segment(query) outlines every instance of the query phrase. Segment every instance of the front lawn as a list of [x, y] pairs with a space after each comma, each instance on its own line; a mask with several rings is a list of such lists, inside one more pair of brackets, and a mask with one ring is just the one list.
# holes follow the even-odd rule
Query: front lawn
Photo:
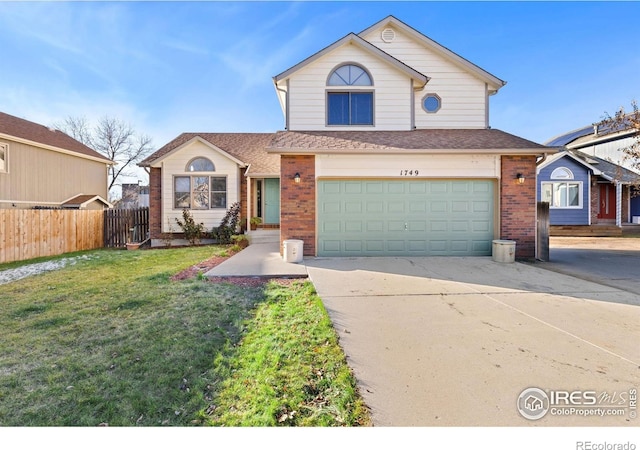
[[251, 286], [209, 282], [200, 277], [171, 282], [171, 276], [215, 255], [224, 255], [225, 247], [209, 246], [163, 250], [83, 252], [74, 265], [0, 286], [0, 426], [96, 426], [297, 425], [312, 426], [369, 425], [369, 419], [321, 302], [309, 282], [272, 282]]

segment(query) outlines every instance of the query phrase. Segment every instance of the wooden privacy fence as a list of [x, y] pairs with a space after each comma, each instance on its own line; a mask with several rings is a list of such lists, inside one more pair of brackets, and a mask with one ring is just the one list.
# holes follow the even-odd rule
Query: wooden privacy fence
[[33, 258], [58, 255], [64, 253], [99, 248], [103, 247], [103, 218], [104, 212], [100, 210], [24, 209], [0, 209], [0, 263], [24, 260]]
[[112, 209], [104, 211], [104, 246], [111, 248], [125, 247], [127, 242], [135, 242], [139, 243], [144, 241], [148, 238], [149, 230], [149, 207], [144, 208], [126, 209]]

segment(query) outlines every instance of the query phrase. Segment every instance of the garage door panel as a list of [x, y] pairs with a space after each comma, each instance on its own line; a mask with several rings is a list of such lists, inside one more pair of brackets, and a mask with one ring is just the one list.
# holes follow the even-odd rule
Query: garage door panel
[[384, 211], [384, 202], [380, 201], [367, 201], [366, 204], [366, 212], [369, 213], [383, 213]]
[[320, 255], [371, 256], [395, 255], [490, 255], [493, 236], [494, 194], [494, 180], [426, 180], [412, 179], [404, 180], [319, 180], [318, 210], [324, 212], [319, 215], [319, 227], [318, 246]]
[[387, 242], [387, 250], [391, 252], [397, 252], [401, 253], [405, 251], [405, 242], [400, 240], [390, 240], [388, 241]]
[[469, 224], [470, 225], [468, 221], [458, 220], [453, 220], [450, 222], [451, 226], [451, 231], [456, 232], [468, 232], [469, 228]]
[[368, 232], [380, 232], [380, 233], [384, 231], [384, 222], [382, 221], [367, 221], [366, 224], [366, 228]]
[[324, 222], [322, 227], [322, 231], [326, 233], [338, 233], [342, 231], [342, 222], [340, 221], [327, 221], [325, 222]]
[[403, 221], [388, 221], [387, 224], [388, 226], [387, 230], [390, 232], [402, 232], [402, 234], [405, 230], [405, 222]]
[[432, 213], [446, 213], [448, 210], [448, 203], [445, 201], [441, 201], [435, 200], [429, 203], [429, 211]]

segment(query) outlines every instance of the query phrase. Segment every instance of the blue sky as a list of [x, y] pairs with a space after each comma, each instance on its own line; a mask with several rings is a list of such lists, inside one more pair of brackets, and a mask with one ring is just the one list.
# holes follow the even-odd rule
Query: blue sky
[[283, 119], [271, 78], [350, 32], [359, 32], [390, 14], [508, 83], [491, 101], [490, 126], [539, 142], [598, 120], [640, 96], [640, 53], [637, 46], [637, 19], [640, 15], [640, 3], [632, 2], [278, 2], [165, 2], [0, 2], [0, 111], [50, 126], [69, 116], [83, 116], [92, 121], [107, 114], [130, 122], [138, 131], [149, 134], [158, 148], [182, 132], [275, 131], [284, 128]]

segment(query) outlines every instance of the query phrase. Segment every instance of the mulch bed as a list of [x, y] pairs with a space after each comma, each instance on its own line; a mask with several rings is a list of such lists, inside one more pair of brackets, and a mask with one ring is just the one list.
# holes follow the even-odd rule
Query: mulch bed
[[[300, 278], [280, 278], [258, 277], [207, 277], [207, 281], [215, 283], [229, 283], [240, 286], [247, 287], [259, 287], [264, 285], [270, 281], [273, 281], [281, 285], [288, 286]], [[171, 277], [171, 281], [178, 281], [192, 279], [196, 278], [199, 273], [205, 273], [223, 262], [234, 254], [227, 256], [215, 256], [192, 266]]]

